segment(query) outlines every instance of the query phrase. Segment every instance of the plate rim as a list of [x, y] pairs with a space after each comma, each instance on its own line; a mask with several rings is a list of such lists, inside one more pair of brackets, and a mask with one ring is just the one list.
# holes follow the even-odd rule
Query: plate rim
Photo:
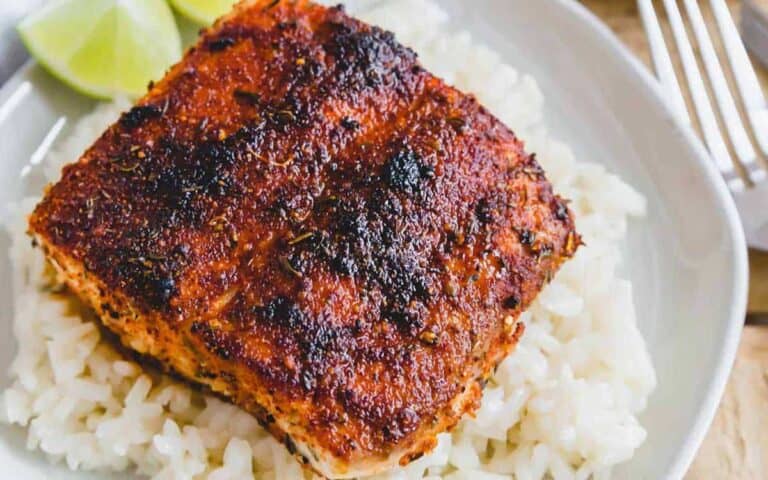
[[[743, 228], [732, 195], [701, 142], [689, 126], [683, 124], [665, 100], [661, 87], [648, 69], [613, 32], [609, 27], [585, 6], [575, 0], [547, 0], [566, 12], [572, 14], [591, 36], [604, 43], [609, 50], [639, 82], [647, 98], [661, 108], [679, 134], [680, 141], [687, 144], [723, 210], [724, 218], [728, 226], [727, 236], [734, 248], [730, 252], [732, 284], [730, 294], [732, 300], [728, 317], [723, 319], [726, 324], [725, 333], [718, 356], [717, 366], [712, 372], [703, 402], [684, 441], [665, 475], [669, 479], [680, 480], [689, 469], [713, 421], [726, 387], [736, 356], [742, 333], [743, 323], [747, 309], [748, 285], [748, 272], [747, 247]], [[9, 101], [24, 83], [22, 79], [23, 73], [38, 64], [34, 59], [28, 59], [0, 87], [0, 113], [6, 108]]]

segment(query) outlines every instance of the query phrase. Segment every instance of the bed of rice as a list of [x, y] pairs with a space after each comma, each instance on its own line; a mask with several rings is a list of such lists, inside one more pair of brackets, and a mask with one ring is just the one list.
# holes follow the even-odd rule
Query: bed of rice
[[[637, 419], [655, 385], [655, 373], [636, 323], [630, 282], [617, 276], [628, 218], [644, 215], [644, 198], [599, 165], [575, 161], [569, 147], [550, 137], [542, 124], [543, 98], [534, 80], [503, 64], [495, 52], [474, 43], [468, 33], [446, 33], [447, 16], [433, 3], [423, 0], [394, 0], [362, 12], [361, 17], [394, 31], [402, 42], [416, 49], [426, 67], [456, 86], [472, 93], [525, 140], [529, 151], [536, 152], [556, 190], [570, 200], [586, 244], [543, 291], [523, 317], [527, 327], [518, 349], [501, 364], [484, 394], [482, 405], [474, 418], [466, 418], [453, 433], [441, 435], [435, 452], [404, 468], [379, 477], [392, 479], [443, 478], [455, 480], [608, 478], [613, 465], [628, 460], [647, 435]], [[79, 312], [66, 297], [52, 294], [41, 254], [29, 246], [24, 215], [34, 207], [35, 198], [19, 204], [17, 217], [11, 221], [15, 332], [19, 350], [10, 372], [14, 382], [0, 397], [0, 421], [28, 427], [27, 448], [40, 450], [72, 469], [131, 470], [155, 479], [245, 480], [250, 478], [284, 480], [308, 478], [284, 448], [263, 431], [248, 413], [124, 359], [105, 341], [87, 313]], [[100, 106], [77, 124], [72, 134], [49, 155], [46, 167], [50, 180], [57, 179], [62, 164], [72, 160], [129, 104], [125, 100]]]

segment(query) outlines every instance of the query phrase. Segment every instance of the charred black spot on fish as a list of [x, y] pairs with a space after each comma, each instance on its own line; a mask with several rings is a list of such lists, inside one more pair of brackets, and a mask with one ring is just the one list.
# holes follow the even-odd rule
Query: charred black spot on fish
[[569, 219], [569, 215], [567, 207], [562, 200], [557, 200], [555, 208], [555, 218], [561, 221], [565, 221]]
[[343, 117], [341, 121], [341, 126], [346, 129], [352, 131], [356, 130], [360, 127], [360, 123], [356, 120], [350, 117]]
[[268, 302], [265, 306], [258, 309], [257, 312], [265, 322], [283, 326], [289, 329], [296, 329], [304, 322], [305, 318], [303, 313], [299, 307], [289, 298], [282, 296], [278, 296]]
[[250, 91], [239, 89], [234, 89], [233, 95], [237, 101], [252, 106], [256, 106], [260, 104], [261, 100], [261, 96], [257, 93]]
[[342, 85], [350, 89], [350, 93], [366, 88], [376, 87], [397, 82], [404, 76], [400, 71], [410, 68], [416, 60], [416, 53], [402, 46], [396, 41], [392, 33], [376, 27], [368, 29], [362, 29], [338, 22], [330, 21], [322, 27], [331, 31], [331, 39], [325, 46], [326, 50], [335, 57], [339, 71], [338, 77]]
[[123, 127], [130, 129], [137, 128], [150, 119], [157, 118], [162, 115], [162, 111], [160, 108], [153, 105], [144, 105], [142, 106], [135, 106], [121, 115], [119, 122]]
[[148, 279], [148, 287], [147, 291], [149, 300], [157, 306], [165, 306], [176, 292], [175, 280], [170, 276], [162, 276]]
[[228, 360], [235, 357], [238, 352], [235, 344], [222, 332], [214, 328], [209, 324], [205, 322], [193, 322], [190, 328], [190, 332], [201, 339], [206, 348], [220, 358], [224, 360]]
[[519, 234], [520, 244], [527, 246], [531, 246], [535, 242], [536, 236], [535, 232], [527, 229], [523, 229]]
[[409, 193], [414, 193], [419, 191], [423, 181], [434, 176], [434, 169], [430, 166], [423, 163], [421, 157], [410, 148], [404, 148], [388, 159], [384, 166], [382, 173], [383, 180], [391, 187], [397, 190]]
[[491, 223], [493, 220], [493, 212], [491, 208], [490, 204], [487, 198], [483, 198], [476, 203], [475, 210], [475, 215], [480, 223], [485, 224]]
[[508, 309], [513, 309], [517, 308], [520, 304], [520, 298], [514, 295], [511, 295], [509, 296], [503, 300], [502, 304], [503, 308]]
[[183, 261], [166, 257], [159, 257], [149, 254], [142, 254], [139, 245], [150, 242], [152, 238], [156, 235], [156, 231], [150, 228], [123, 232], [123, 240], [128, 246], [114, 250], [111, 254], [94, 260], [93, 269], [101, 269], [108, 265], [113, 268], [124, 278], [128, 279], [124, 285], [127, 290], [133, 292], [141, 292], [142, 298], [146, 305], [162, 310], [168, 310], [170, 306], [170, 301], [178, 292], [174, 273], [183, 267]]
[[230, 37], [221, 37], [216, 39], [209, 42], [208, 45], [209, 50], [213, 52], [217, 52], [222, 51], [232, 46], [236, 43], [235, 39]]
[[421, 318], [416, 312], [410, 311], [404, 308], [387, 308], [383, 313], [383, 318], [398, 327], [399, 330], [405, 333], [414, 334], [423, 328], [424, 324]]
[[236, 162], [235, 145], [238, 141], [237, 135], [223, 141], [206, 141], [192, 149], [182, 146], [166, 145], [166, 155], [177, 157], [178, 161], [172, 164], [157, 166], [153, 164], [146, 166], [150, 170], [145, 177], [147, 184], [147, 190], [158, 196], [167, 206], [187, 218], [195, 213], [191, 208], [193, 199], [201, 194], [222, 196], [232, 192], [231, 172]]
[[331, 264], [332, 268], [338, 273], [348, 276], [354, 276], [358, 271], [357, 266], [354, 258], [347, 252], [341, 252], [331, 259]]
[[327, 232], [311, 251], [318, 260], [325, 261], [332, 271], [342, 275], [355, 277], [365, 284], [367, 288], [381, 292], [384, 297], [382, 317], [396, 325], [403, 331], [416, 332], [421, 328], [418, 311], [432, 297], [431, 288], [432, 280], [427, 269], [421, 264], [417, 240], [398, 229], [393, 220], [404, 213], [401, 201], [395, 193], [379, 186], [370, 195], [368, 199], [359, 198], [342, 201], [323, 213], [330, 221]]

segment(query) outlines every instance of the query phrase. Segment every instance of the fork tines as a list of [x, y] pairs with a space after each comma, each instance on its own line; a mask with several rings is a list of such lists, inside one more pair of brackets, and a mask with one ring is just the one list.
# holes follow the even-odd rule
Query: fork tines
[[[732, 94], [724, 71], [697, 0], [682, 0], [687, 18], [719, 112], [722, 125], [736, 158], [741, 165], [750, 183], [757, 184], [766, 178], [765, 166], [758, 161], [759, 152], [768, 157], [768, 106], [743, 44], [724, 0], [710, 0], [711, 7], [734, 80], [754, 138], [754, 145]], [[735, 191], [740, 191], [747, 185], [736, 170], [734, 161], [710, 100], [684, 20], [676, 0], [663, 0], [675, 44], [682, 63], [684, 75], [706, 146], [729, 186]], [[638, 0], [638, 7], [648, 35], [654, 65], [664, 90], [676, 114], [686, 123], [690, 123], [685, 102], [652, 0]]]

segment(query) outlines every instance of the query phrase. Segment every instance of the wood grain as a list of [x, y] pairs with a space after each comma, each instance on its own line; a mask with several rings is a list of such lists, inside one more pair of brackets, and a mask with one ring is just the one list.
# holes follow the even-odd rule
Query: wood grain
[[[685, 480], [762, 480], [768, 478], [768, 253], [750, 251], [750, 288], [748, 309], [751, 315], [763, 318], [759, 325], [749, 325], [745, 327], [739, 352], [723, 399], [715, 419], [701, 448]], [[646, 65], [650, 65], [650, 57], [646, 37], [637, 11], [636, 0], [582, 0], [584, 4], [605, 21], [624, 42]], [[766, 92], [768, 92], [768, 69], [756, 64], [756, 69]], [[700, 2], [706, 19], [711, 27], [714, 23], [706, 1]], [[739, 18], [740, 1], [728, 0], [734, 18]], [[758, 4], [764, 6], [768, 12], [768, 0], [754, 0]], [[663, 28], [669, 36], [668, 26], [662, 15]], [[660, 3], [656, 2], [658, 12], [663, 12]]]
[[723, 479], [764, 480], [768, 474], [768, 405], [768, 327], [749, 325], [745, 329], [737, 359], [717, 415], [711, 427], [708, 435], [687, 475], [687, 479], [692, 480]]

